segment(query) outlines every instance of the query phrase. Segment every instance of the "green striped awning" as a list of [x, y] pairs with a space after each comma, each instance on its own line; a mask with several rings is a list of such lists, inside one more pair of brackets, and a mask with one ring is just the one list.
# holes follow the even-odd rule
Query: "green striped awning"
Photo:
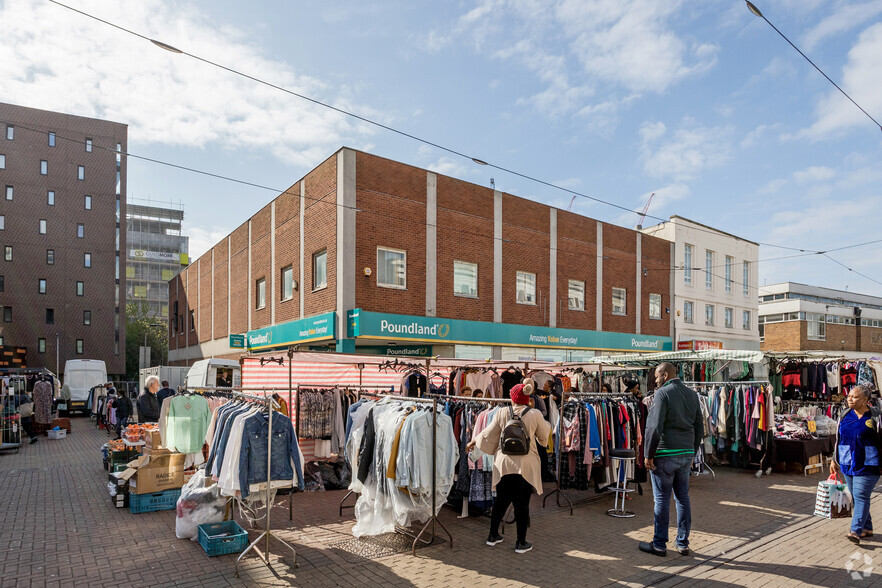
[[592, 358], [592, 362], [609, 365], [627, 365], [642, 366], [653, 365], [667, 361], [707, 361], [711, 360], [734, 361], [745, 361], [753, 363], [763, 362], [764, 355], [761, 351], [739, 350], [708, 350], [700, 351], [684, 350], [678, 351], [647, 354], [643, 353], [613, 356], [604, 356]]

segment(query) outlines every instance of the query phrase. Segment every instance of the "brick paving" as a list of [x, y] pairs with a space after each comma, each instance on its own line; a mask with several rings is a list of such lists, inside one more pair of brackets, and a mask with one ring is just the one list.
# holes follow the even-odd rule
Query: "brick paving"
[[[99, 449], [108, 437], [83, 418], [73, 420], [73, 433], [65, 439], [24, 446], [18, 454], [0, 454], [0, 495], [3, 499], [0, 544], [0, 586], [33, 587], [66, 586], [318, 586], [606, 586], [811, 586], [882, 585], [882, 538], [857, 547], [845, 540], [848, 520], [828, 521], [811, 516], [816, 483], [825, 476], [775, 474], [757, 479], [749, 472], [718, 467], [715, 481], [709, 475], [692, 479], [694, 556], [684, 557], [671, 550], [665, 559], [638, 552], [636, 542], [650, 538], [652, 531], [652, 498], [648, 486], [628, 504], [638, 515], [631, 519], [614, 519], [604, 515], [613, 498], [585, 502], [594, 492], [566, 492], [577, 504], [573, 517], [551, 499], [546, 510], [535, 497], [529, 538], [535, 549], [524, 556], [513, 553], [512, 526], [502, 544], [492, 548], [484, 546], [489, 521], [484, 517], [457, 518], [458, 512], [445, 507], [440, 518], [454, 536], [454, 548], [440, 542], [418, 549], [415, 557], [407, 551], [370, 559], [343, 547], [351, 543], [352, 509], [337, 514], [343, 491], [293, 495], [293, 520], [288, 520], [287, 497], [279, 497], [273, 512], [273, 529], [296, 548], [299, 568], [293, 569], [279, 544], [271, 543], [271, 570], [254, 555], [247, 555], [235, 577], [235, 555], [208, 558], [198, 543], [174, 537], [174, 510], [133, 515], [126, 509], [113, 509], [107, 494]], [[881, 560], [868, 578], [864, 555]], [[852, 579], [845, 567], [850, 558], [859, 580]], [[882, 507], [874, 502], [872, 514], [882, 521]]]

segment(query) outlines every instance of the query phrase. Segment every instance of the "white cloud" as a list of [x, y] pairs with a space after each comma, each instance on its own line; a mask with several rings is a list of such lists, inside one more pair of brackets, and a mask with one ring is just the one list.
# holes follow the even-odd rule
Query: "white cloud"
[[758, 126], [753, 130], [748, 133], [740, 143], [740, 147], [743, 149], [748, 149], [756, 145], [763, 136], [780, 127], [778, 123], [770, 125], [762, 124]]
[[640, 131], [643, 142], [641, 147], [644, 169], [649, 176], [670, 178], [678, 182], [686, 182], [697, 178], [706, 170], [720, 166], [730, 158], [730, 147], [728, 136], [732, 133], [730, 128], [710, 128], [687, 126], [676, 131], [662, 142], [661, 138], [666, 134], [663, 123], [644, 123]]
[[828, 167], [820, 166], [814, 166], [793, 173], [794, 181], [798, 184], [803, 184], [813, 182], [822, 182], [830, 180], [834, 178], [836, 174], [834, 170]]
[[[196, 147], [219, 145], [229, 149], [267, 150], [286, 163], [309, 166], [356, 132], [366, 136], [374, 130], [354, 124], [339, 114], [187, 57], [162, 51], [150, 43], [55, 5], [34, 0], [0, 3], [0, 22], [4, 22], [4, 41], [0, 46], [0, 77], [3, 81], [3, 99], [14, 103], [128, 123], [130, 142]], [[74, 7], [188, 51], [295, 91], [344, 107], [366, 110], [353, 104], [345, 89], [337, 92], [317, 79], [299, 75], [287, 65], [270, 59], [239, 30], [213, 25], [206, 16], [186, 4], [154, 0], [125, 4], [80, 0]]]
[[[865, 110], [871, 114], [882, 112], [882, 95], [878, 87], [879, 73], [882, 69], [882, 23], [877, 23], [862, 32], [857, 41], [848, 54], [848, 60], [843, 69], [840, 86]], [[832, 89], [827, 96], [820, 101], [816, 108], [817, 120], [812, 126], [797, 133], [795, 138], [805, 137], [815, 140], [837, 135], [855, 127], [866, 127], [868, 132], [872, 132], [872, 122], [856, 107], [836, 90]]]
[[882, 2], [876, 0], [860, 4], [851, 5], [845, 4], [834, 6], [835, 12], [823, 20], [811, 29], [804, 35], [802, 44], [805, 51], [810, 51], [815, 48], [817, 44], [829, 37], [833, 37], [849, 31], [864, 24], [882, 13]]
[[756, 191], [760, 195], [774, 195], [779, 193], [789, 184], [788, 180], [779, 178], [770, 181]]
[[183, 233], [189, 237], [189, 256], [191, 260], [196, 260], [230, 234], [235, 227], [226, 228], [214, 226], [207, 229], [188, 225], [184, 229]]

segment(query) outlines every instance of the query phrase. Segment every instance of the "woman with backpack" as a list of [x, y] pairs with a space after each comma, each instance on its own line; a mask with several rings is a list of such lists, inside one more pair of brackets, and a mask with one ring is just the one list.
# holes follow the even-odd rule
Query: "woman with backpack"
[[487, 545], [493, 546], [503, 541], [503, 537], [499, 534], [499, 525], [509, 505], [513, 503], [517, 530], [516, 553], [525, 553], [533, 548], [526, 540], [526, 534], [529, 523], [529, 503], [533, 492], [542, 493], [541, 465], [536, 443], [545, 446], [551, 430], [550, 425], [537, 410], [529, 407], [530, 397], [534, 391], [532, 383], [524, 385], [518, 384], [512, 388], [510, 394], [512, 405], [500, 407], [487, 427], [468, 444], [466, 449], [470, 452], [476, 447], [483, 453], [494, 456], [492, 482], [492, 487], [496, 494], [491, 516], [491, 525]]

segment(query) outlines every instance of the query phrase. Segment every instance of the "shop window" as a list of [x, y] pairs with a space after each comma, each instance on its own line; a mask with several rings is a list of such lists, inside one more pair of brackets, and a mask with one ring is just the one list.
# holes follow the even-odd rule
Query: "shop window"
[[655, 294], [651, 293], [649, 296], [649, 318], [659, 320], [663, 317], [661, 315], [662, 297], [660, 294]]
[[454, 295], [468, 297], [478, 297], [478, 265], [474, 263], [454, 260]]
[[6, 306], [4, 307], [3, 308], [3, 321], [6, 323], [12, 323], [12, 307]]
[[386, 248], [382, 247], [378, 247], [377, 252], [377, 284], [382, 287], [401, 289], [406, 289], [406, 251]]
[[536, 275], [533, 273], [518, 271], [516, 274], [516, 302], [520, 304], [536, 305]]
[[572, 280], [568, 280], [568, 310], [585, 311], [585, 283], [582, 281]]
[[56, 146], [56, 136], [55, 132], [49, 132], [48, 135], [48, 144], [51, 148]]
[[694, 321], [694, 303], [690, 301], [684, 301], [684, 322], [692, 324]]
[[51, 325], [55, 323], [55, 318], [54, 309], [50, 308], [47, 308], [45, 314], [45, 321], [47, 325]]
[[281, 301], [291, 300], [293, 297], [293, 266], [287, 266], [281, 270]]
[[44, 338], [38, 338], [38, 353], [45, 353], [46, 351], [46, 339]]
[[47, 265], [54, 265], [55, 261], [55, 253], [53, 249], [47, 249], [47, 253], [46, 258]]
[[9, 262], [13, 261], [13, 246], [5, 246], [4, 260]]
[[706, 254], [705, 275], [706, 279], [705, 282], [706, 290], [713, 290], [713, 278], [714, 252], [707, 249]]
[[84, 354], [84, 344], [83, 339], [77, 339], [76, 342], [76, 355], [80, 355]]
[[84, 296], [84, 282], [82, 281], [77, 281], [76, 284], [76, 296], [80, 297]]
[[93, 140], [90, 138], [86, 138], [85, 141], [85, 151], [88, 152], [92, 152], [93, 148]]
[[47, 280], [42, 278], [38, 280], [38, 290], [39, 294], [46, 294], [47, 292]]
[[327, 250], [323, 250], [313, 254], [312, 259], [313, 280], [312, 287], [313, 292], [327, 287]]
[[92, 260], [91, 253], [84, 253], [84, 267], [89, 268], [90, 268], [92, 264]]
[[85, 167], [81, 165], [77, 165], [77, 179], [80, 180], [85, 180]]
[[44, 219], [40, 219], [39, 222], [39, 233], [43, 235], [47, 234], [47, 221]]
[[627, 294], [626, 289], [613, 287], [612, 290], [612, 314], [617, 315], [626, 315], [627, 305], [626, 303], [627, 299]]
[[693, 245], [689, 244], [685, 244], [684, 249], [684, 283], [687, 285], [692, 285], [693, 250]]
[[705, 305], [705, 326], [714, 326], [714, 319], [715, 309], [714, 305], [709, 305]]
[[751, 326], [751, 315], [750, 311], [744, 310], [743, 313], [743, 317], [742, 326], [744, 330], [750, 330]]
[[259, 278], [256, 283], [256, 308], [261, 309], [265, 308], [266, 304], [266, 283], [265, 278]]
[[83, 324], [89, 326], [87, 325], [91, 325], [91, 311], [89, 310], [84, 310], [83, 313]]
[[48, 161], [46, 160], [41, 160], [40, 163], [40, 175], [48, 175]]
[[733, 328], [733, 309], [726, 307], [724, 311], [725, 328]]
[[51, 190], [50, 189], [47, 193], [47, 203], [50, 207], [55, 205], [55, 191]]

